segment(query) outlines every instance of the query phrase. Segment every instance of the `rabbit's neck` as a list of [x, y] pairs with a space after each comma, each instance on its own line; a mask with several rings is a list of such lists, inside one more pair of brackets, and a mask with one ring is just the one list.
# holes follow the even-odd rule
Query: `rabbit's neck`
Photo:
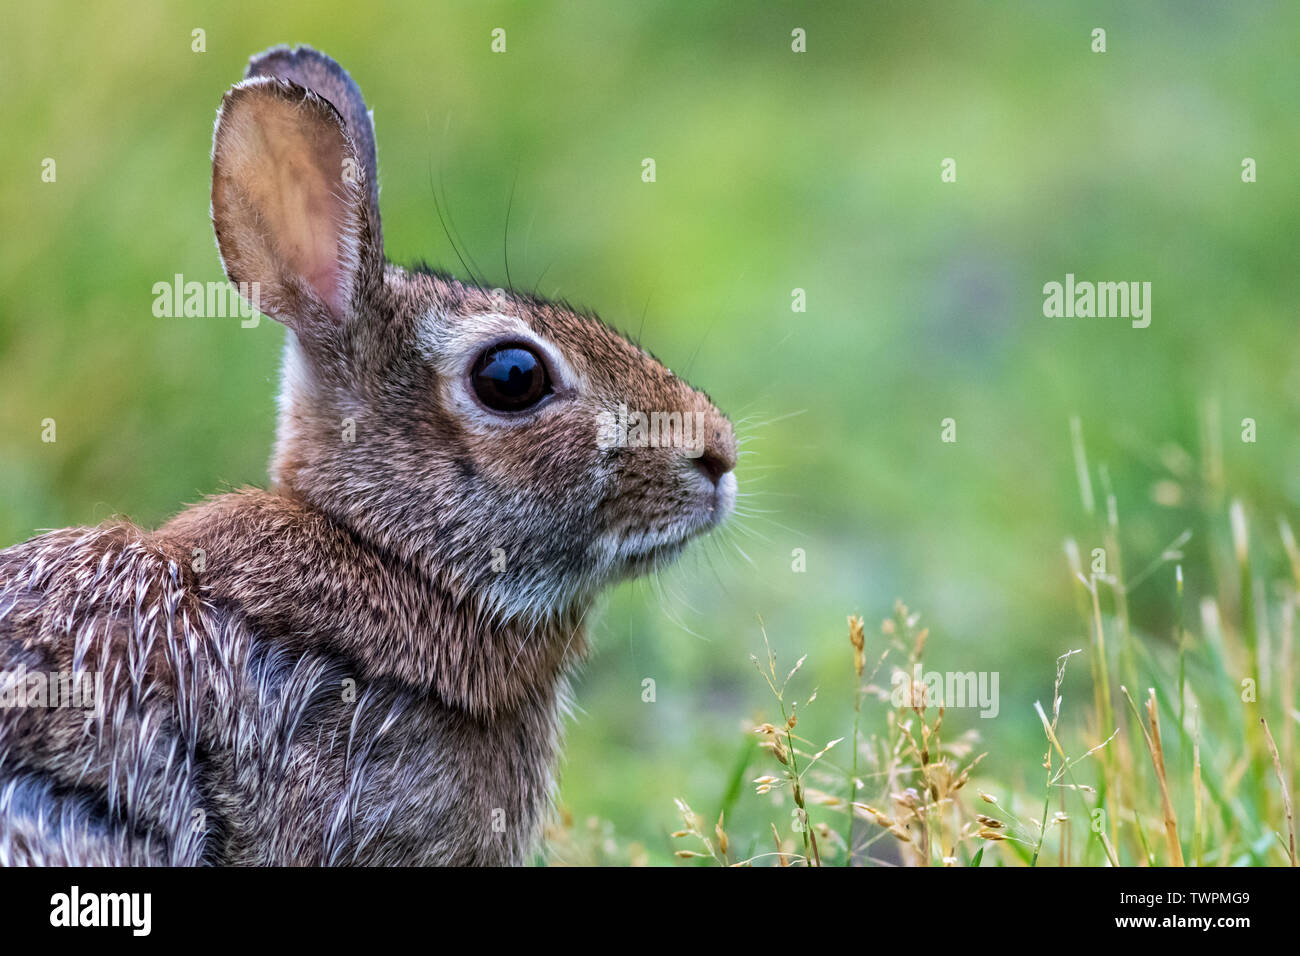
[[176, 517], [162, 532], [190, 551], [202, 549], [200, 581], [206, 597], [248, 617], [262, 636], [299, 651], [326, 650], [354, 659], [365, 677], [391, 679], [435, 693], [445, 702], [479, 716], [490, 716], [529, 703], [552, 702], [558, 683], [587, 649], [579, 609], [565, 620], [540, 623], [488, 620], [476, 605], [455, 598], [449, 589], [392, 555], [381, 552], [318, 511], [297, 500], [268, 492], [248, 490], [217, 497]]

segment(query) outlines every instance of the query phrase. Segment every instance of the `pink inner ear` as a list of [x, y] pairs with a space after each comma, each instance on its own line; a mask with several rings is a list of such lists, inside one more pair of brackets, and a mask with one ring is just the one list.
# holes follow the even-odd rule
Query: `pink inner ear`
[[[262, 283], [268, 301], [284, 303], [286, 312], [300, 311], [292, 302], [294, 286], [305, 287], [337, 317], [345, 315], [351, 295], [350, 245], [356, 240], [353, 234], [352, 190], [343, 180], [344, 160], [351, 155], [337, 118], [322, 101], [288, 100], [281, 90], [249, 91], [223, 118], [214, 168], [214, 218], [218, 220], [218, 233], [227, 232], [235, 259], [227, 261], [228, 271], [244, 280]], [[219, 202], [226, 183], [245, 199], [237, 208]]]
[[[286, 156], [278, 158], [278, 187], [280, 199], [281, 235], [285, 272], [296, 275], [338, 315], [347, 307], [347, 291], [343, 286], [340, 258], [340, 226], [346, 214], [345, 208], [331, 188], [324, 170], [314, 157]], [[343, 159], [339, 154], [339, 169]]]
[[347, 212], [342, 196], [346, 194], [342, 176], [346, 146], [339, 131], [310, 123], [310, 115], [304, 110], [291, 115], [290, 119], [299, 121], [278, 142], [272, 166], [278, 188], [280, 220], [277, 229], [285, 259], [283, 265], [286, 272], [297, 275], [336, 315], [342, 315], [348, 305], [349, 291], [344, 285], [340, 246]]

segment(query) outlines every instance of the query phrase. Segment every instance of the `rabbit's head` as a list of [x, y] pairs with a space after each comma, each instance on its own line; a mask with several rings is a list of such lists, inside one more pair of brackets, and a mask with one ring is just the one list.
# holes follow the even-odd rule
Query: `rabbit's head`
[[671, 559], [694, 537], [717, 526], [734, 508], [736, 445], [731, 425], [706, 396], [590, 314], [524, 294], [478, 288], [426, 269], [407, 270], [385, 262], [381, 235], [373, 123], [357, 86], [333, 60], [307, 48], [275, 48], [253, 59], [246, 79], [226, 93], [217, 119], [213, 147], [212, 217], [225, 272], [264, 312], [289, 327], [273, 475], [280, 490], [324, 512], [368, 544], [408, 562], [488, 614], [538, 620], [573, 613], [602, 586]]

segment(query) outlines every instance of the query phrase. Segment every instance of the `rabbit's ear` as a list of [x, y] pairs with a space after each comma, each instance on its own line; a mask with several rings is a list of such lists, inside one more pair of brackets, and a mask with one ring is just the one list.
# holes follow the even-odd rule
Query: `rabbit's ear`
[[366, 186], [371, 223], [376, 241], [382, 246], [379, 223], [377, 155], [373, 116], [366, 106], [361, 90], [346, 71], [332, 58], [308, 46], [301, 46], [296, 49], [281, 45], [269, 49], [251, 58], [244, 78], [270, 76], [295, 83], [317, 94], [332, 104], [342, 117], [360, 163], [360, 172]]
[[238, 84], [225, 94], [214, 131], [211, 211], [217, 242], [227, 275], [261, 310], [308, 337], [331, 337], [336, 327], [361, 311], [382, 280], [383, 258], [378, 219], [372, 219], [367, 171], [341, 115], [330, 102], [295, 82], [260, 76]]

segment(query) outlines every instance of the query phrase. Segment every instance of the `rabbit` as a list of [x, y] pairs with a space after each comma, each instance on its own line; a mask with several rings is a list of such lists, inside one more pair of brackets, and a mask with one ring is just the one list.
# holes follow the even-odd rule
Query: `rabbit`
[[[709, 398], [590, 313], [518, 292], [480, 288], [424, 266], [404, 268], [384, 260], [373, 119], [355, 82], [334, 60], [308, 47], [277, 47], [252, 57], [244, 79], [224, 93], [212, 146], [211, 217], [224, 273], [287, 329], [269, 489], [240, 489], [206, 499], [151, 532], [124, 520], [47, 533], [0, 552], [0, 697], [43, 675], [94, 677], [94, 707], [0, 707], [0, 865], [518, 865], [534, 859], [554, 796], [553, 772], [570, 708], [570, 676], [588, 652], [585, 618], [603, 588], [670, 563], [690, 541], [717, 528], [735, 508], [736, 441], [731, 424]], [[637, 413], [662, 413], [667, 441], [611, 440], [608, 423]]]

